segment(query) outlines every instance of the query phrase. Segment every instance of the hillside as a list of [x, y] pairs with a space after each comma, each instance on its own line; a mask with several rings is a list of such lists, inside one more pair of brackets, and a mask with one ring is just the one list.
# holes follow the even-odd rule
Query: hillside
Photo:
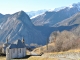
[[71, 50], [63, 52], [58, 52], [46, 53], [41, 56], [43, 57], [56, 58], [59, 60], [79, 60], [80, 58], [79, 54], [80, 56], [80, 49], [73, 49], [75, 50]]
[[[67, 26], [78, 25], [76, 26], [71, 28], [73, 29], [69, 30], [78, 36], [80, 36], [80, 12], [77, 13], [69, 18], [66, 19], [52, 26], [54, 27]], [[66, 28], [66, 30], [67, 30], [67, 29]]]
[[[34, 43], [39, 44], [43, 44], [41, 45], [46, 44], [42, 41], [46, 40], [46, 38], [40, 31], [36, 30], [29, 17], [24, 11], [20, 11], [13, 14], [9, 15], [3, 15], [5, 16], [1, 18], [0, 21], [1, 21], [0, 24], [0, 40], [1, 42], [5, 42], [7, 37], [8, 37], [10, 43], [11, 42], [12, 42], [16, 40], [17, 39], [22, 39], [22, 36], [25, 40], [25, 43], [29, 44]], [[35, 34], [35, 32], [36, 32], [36, 33]]]
[[55, 26], [69, 26], [77, 24], [80, 24], [80, 12], [77, 13], [69, 18], [66, 19], [54, 25]]
[[50, 36], [49, 38], [49, 42], [48, 45], [42, 46], [33, 50], [33, 52], [40, 53], [53, 52], [67, 51], [71, 49], [79, 49], [80, 47], [80, 43], [79, 45], [80, 39], [80, 37], [72, 32], [70, 31], [65, 31], [67, 30], [61, 32], [57, 31], [53, 32]]
[[[45, 45], [46, 46], [42, 46], [34, 49], [33, 52], [38, 53], [36, 54], [46, 53], [47, 51], [47, 46]], [[55, 43], [52, 43], [48, 44], [48, 47], [49, 51], [47, 52], [51, 52], [54, 48], [53, 48], [55, 45]]]

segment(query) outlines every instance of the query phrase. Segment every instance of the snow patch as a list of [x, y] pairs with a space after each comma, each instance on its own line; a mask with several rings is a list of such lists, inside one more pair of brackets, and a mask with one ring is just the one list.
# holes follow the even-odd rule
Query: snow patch
[[61, 10], [67, 8], [65, 6], [63, 7], [55, 8], [54, 11], [57, 12]]
[[53, 12], [55, 10], [53, 9], [49, 9], [48, 12]]
[[69, 5], [69, 8], [73, 8], [73, 5]]
[[21, 27], [20, 26], [19, 33], [22, 29], [23, 27], [23, 23]]
[[44, 14], [45, 13], [41, 13], [41, 14], [36, 15], [30, 18], [31, 19], [32, 19]]

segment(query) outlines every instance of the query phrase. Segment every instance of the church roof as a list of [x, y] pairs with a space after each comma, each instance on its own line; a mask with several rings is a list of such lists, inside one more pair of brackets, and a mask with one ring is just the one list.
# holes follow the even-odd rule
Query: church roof
[[7, 47], [8, 48], [10, 49], [15, 48], [22, 48], [26, 47], [24, 43], [23, 44], [21, 40], [17, 40], [12, 44]]

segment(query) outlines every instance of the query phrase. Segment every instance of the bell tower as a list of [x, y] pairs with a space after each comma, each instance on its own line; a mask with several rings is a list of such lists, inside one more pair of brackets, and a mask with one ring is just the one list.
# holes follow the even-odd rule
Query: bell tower
[[8, 43], [8, 38], [6, 38], [6, 43]]
[[23, 36], [22, 39], [22, 43], [24, 43], [25, 42]]

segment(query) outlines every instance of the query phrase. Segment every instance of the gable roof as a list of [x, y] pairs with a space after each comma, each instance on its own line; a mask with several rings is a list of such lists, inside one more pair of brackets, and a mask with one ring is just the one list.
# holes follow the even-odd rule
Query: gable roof
[[22, 48], [26, 47], [24, 43], [23, 44], [21, 40], [17, 40], [12, 44], [7, 47], [8, 48], [10, 49], [15, 48]]

